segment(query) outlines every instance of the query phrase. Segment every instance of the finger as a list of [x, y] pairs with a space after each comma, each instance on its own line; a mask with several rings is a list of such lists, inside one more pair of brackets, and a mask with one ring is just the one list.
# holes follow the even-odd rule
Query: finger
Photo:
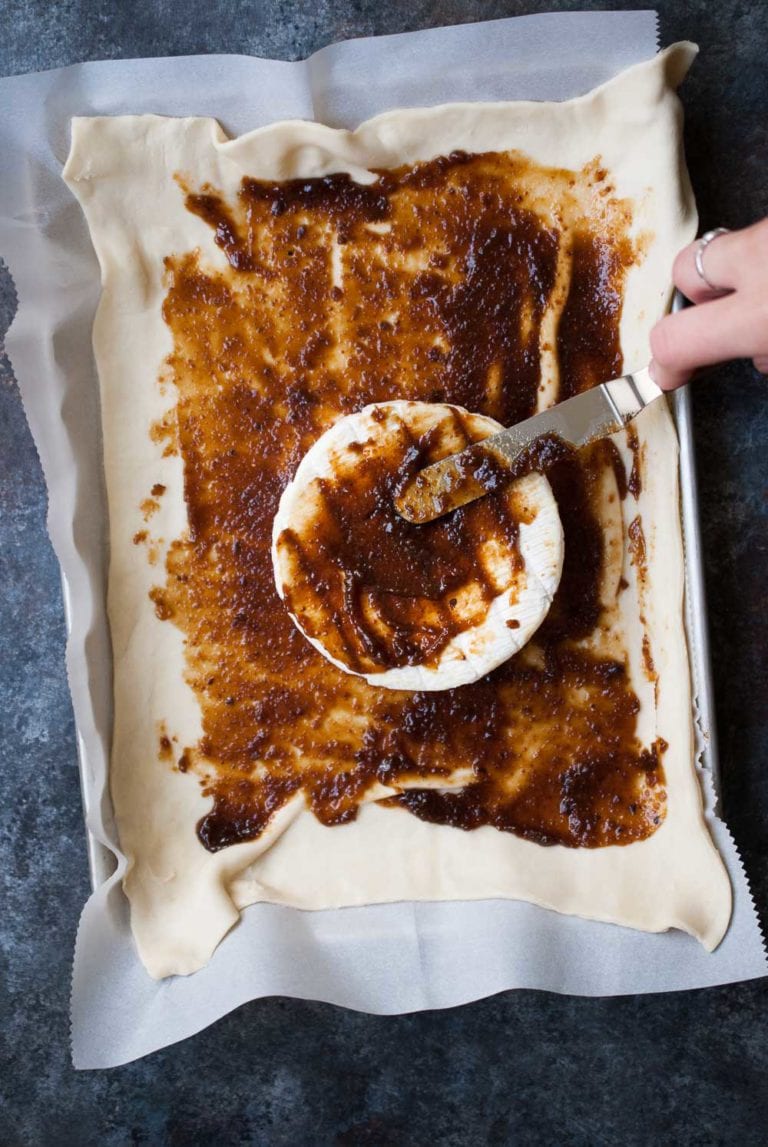
[[664, 391], [673, 391], [688, 382], [693, 372], [692, 370], [673, 370], [670, 368], [661, 367], [653, 358], [649, 366], [649, 373], [652, 380]]
[[764, 375], [768, 375], [768, 355], [759, 355], [753, 359], [753, 365], [758, 372]]
[[685, 382], [696, 368], [740, 357], [765, 357], [765, 305], [762, 300], [748, 297], [739, 292], [664, 317], [651, 331], [650, 340], [653, 359], [653, 376], [662, 389], [673, 389]]
[[684, 247], [675, 260], [671, 273], [675, 284], [692, 303], [704, 303], [720, 296], [723, 290], [734, 290], [743, 285], [754, 259], [755, 245], [761, 245], [766, 239], [766, 220], [758, 224], [717, 236], [707, 244], [702, 256], [702, 261], [707, 278], [719, 291], [708, 287], [696, 269], [696, 255], [700, 240], [696, 240]]
[[[675, 285], [687, 299], [694, 303], [701, 303], [713, 300], [722, 296], [723, 291], [710, 288], [700, 277], [695, 265], [696, 250], [699, 244], [698, 239], [681, 250], [676, 257], [673, 265], [672, 276]], [[706, 258], [705, 268], [707, 275], [711, 277], [710, 259]], [[716, 244], [717, 240], [713, 240], [708, 246], [705, 253], [705, 257], [711, 253], [711, 248]], [[716, 279], [712, 278], [713, 284]]]

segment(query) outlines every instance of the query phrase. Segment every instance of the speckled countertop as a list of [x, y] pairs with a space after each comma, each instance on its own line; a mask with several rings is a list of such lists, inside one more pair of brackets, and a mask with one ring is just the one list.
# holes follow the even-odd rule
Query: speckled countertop
[[[46, 494], [7, 358], [0, 347], [0, 771], [4, 792], [0, 820], [0, 1143], [9, 1147], [246, 1144], [270, 1145], [531, 1144], [763, 1144], [768, 1116], [768, 980], [669, 996], [588, 1000], [516, 992], [445, 1012], [386, 1018], [349, 1013], [328, 1005], [282, 1000], [255, 1001], [193, 1039], [120, 1070], [75, 1074], [67, 1048], [69, 976], [77, 919], [89, 891], [72, 718], [64, 667], [64, 630], [58, 570], [45, 530]], [[725, 814], [743, 854], [764, 923], [768, 916], [768, 385], [746, 365], [736, 363], [696, 389], [694, 403]], [[634, 7], [615, 3], [518, 3], [499, 0], [313, 0], [200, 0], [121, 3], [117, 0], [0, 0], [0, 74], [10, 74], [100, 58], [229, 51], [296, 59], [333, 40], [541, 10]], [[704, 227], [743, 225], [768, 212], [768, 11], [763, 0], [666, 0], [660, 4], [662, 43], [690, 37], [703, 52], [684, 88], [687, 153]], [[0, 340], [15, 312], [14, 288], [0, 266]]]

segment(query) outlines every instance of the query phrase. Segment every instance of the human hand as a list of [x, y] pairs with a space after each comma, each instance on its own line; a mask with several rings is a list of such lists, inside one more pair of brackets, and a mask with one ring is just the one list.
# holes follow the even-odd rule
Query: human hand
[[737, 358], [752, 358], [757, 371], [768, 374], [768, 218], [744, 229], [717, 235], [706, 247], [701, 259], [707, 279], [722, 290], [714, 290], [703, 281], [696, 268], [695, 259], [698, 239], [679, 252], [673, 266], [673, 280], [677, 288], [696, 305], [662, 318], [651, 331], [650, 339], [652, 355], [651, 374], [659, 386], [666, 390], [674, 389], [688, 380], [695, 369]]

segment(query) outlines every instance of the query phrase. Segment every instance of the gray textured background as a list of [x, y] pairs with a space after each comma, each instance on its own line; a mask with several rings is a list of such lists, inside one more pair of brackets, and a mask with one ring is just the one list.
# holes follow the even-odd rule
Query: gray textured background
[[[768, 1120], [768, 981], [668, 996], [585, 1001], [520, 991], [445, 1012], [390, 1018], [361, 1016], [326, 1005], [278, 1000], [253, 1002], [194, 1039], [119, 1070], [79, 1074], [70, 1067], [67, 1043], [69, 972], [77, 921], [88, 887], [72, 718], [63, 663], [64, 632], [58, 571], [44, 528], [47, 496], [8, 362], [0, 345], [0, 772], [4, 797], [0, 811], [0, 1145], [115, 1147], [130, 1144], [398, 1145], [403, 1144], [763, 1144]], [[768, 413], [765, 382], [745, 364], [734, 364], [695, 391], [695, 415], [726, 816], [744, 855], [762, 918], [768, 920], [768, 560], [766, 556]], [[0, 0], [0, 74], [10, 74], [100, 58], [229, 51], [296, 59], [336, 39], [553, 9], [618, 8], [636, 5], [417, 0], [294, 3], [205, 0], [138, 2]], [[763, 0], [671, 0], [660, 4], [662, 43], [692, 37], [703, 51], [685, 87], [687, 151], [704, 227], [743, 225], [768, 212], [768, 9]], [[11, 321], [16, 301], [7, 275], [0, 267], [0, 339]]]

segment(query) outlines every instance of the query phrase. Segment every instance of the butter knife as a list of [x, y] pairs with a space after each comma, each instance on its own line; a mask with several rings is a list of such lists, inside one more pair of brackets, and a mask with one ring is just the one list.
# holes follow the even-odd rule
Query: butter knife
[[665, 394], [651, 379], [649, 369], [645, 368], [599, 385], [479, 442], [420, 471], [395, 498], [396, 510], [409, 522], [423, 524], [482, 497], [515, 476], [516, 463], [527, 462], [527, 469], [545, 468], [548, 460], [557, 458], [558, 447], [578, 448], [621, 430], [648, 405]]

